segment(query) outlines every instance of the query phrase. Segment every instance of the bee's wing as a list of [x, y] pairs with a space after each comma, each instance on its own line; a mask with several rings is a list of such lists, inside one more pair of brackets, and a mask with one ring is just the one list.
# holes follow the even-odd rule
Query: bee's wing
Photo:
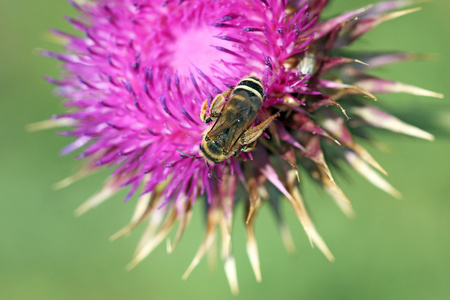
[[218, 136], [223, 132], [233, 126], [237, 123], [237, 120], [227, 120], [222, 114], [216, 121], [213, 126], [207, 134], [208, 137], [213, 138]]
[[207, 134], [208, 137], [212, 139], [219, 137], [222, 133], [226, 132], [226, 139], [224, 145], [224, 150], [230, 151], [240, 137], [244, 132], [245, 130], [238, 126], [238, 119], [228, 120], [221, 115], [211, 129]]
[[244, 132], [246, 130], [243, 130], [237, 126], [235, 125], [233, 126], [231, 126], [228, 134], [228, 138], [226, 141], [225, 145], [225, 149], [229, 152], [236, 143], [241, 136]]

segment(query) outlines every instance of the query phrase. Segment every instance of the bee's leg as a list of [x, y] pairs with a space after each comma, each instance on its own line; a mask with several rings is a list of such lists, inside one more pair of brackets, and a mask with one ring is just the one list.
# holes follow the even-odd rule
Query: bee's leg
[[205, 100], [202, 105], [201, 110], [200, 119], [201, 117], [202, 122], [207, 123], [209, 122], [206, 122], [207, 116], [207, 100]]
[[201, 114], [201, 119], [204, 123], [208, 123], [218, 118], [222, 110], [223, 106], [226, 101], [226, 100], [232, 91], [231, 89], [230, 89], [221, 94], [218, 94], [213, 100], [209, 109], [209, 115], [207, 118], [206, 110], [207, 104], [207, 100], [204, 101], [202, 105]]
[[221, 94], [218, 94], [213, 100], [210, 107], [209, 113], [211, 121], [219, 117], [219, 116], [228, 97], [231, 93], [232, 91], [231, 89], [226, 91]]
[[241, 151], [245, 152], [249, 152], [253, 150], [255, 147], [257, 142], [255, 139], [254, 141], [248, 144], [244, 145], [241, 147]]
[[273, 120], [274, 119], [279, 116], [279, 113], [276, 113], [268, 118], [258, 125], [254, 127], [249, 128], [243, 135], [240, 140], [240, 145], [244, 146], [244, 149], [247, 148], [250, 150], [242, 150], [247, 152], [252, 150], [256, 144], [254, 145], [251, 143], [256, 142], [257, 139], [262, 133], [270, 124]]

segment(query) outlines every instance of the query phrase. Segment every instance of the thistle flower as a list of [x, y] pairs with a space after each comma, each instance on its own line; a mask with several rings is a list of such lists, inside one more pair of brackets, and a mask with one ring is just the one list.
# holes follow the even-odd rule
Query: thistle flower
[[[174, 241], [168, 240], [168, 252], [174, 251], [191, 218], [193, 205], [201, 201], [206, 207], [206, 227], [203, 241], [183, 277], [187, 278], [213, 243], [216, 234], [220, 233], [225, 271], [233, 293], [238, 289], [235, 264], [231, 248], [231, 228], [234, 207], [242, 201], [246, 208], [244, 217], [247, 235], [247, 252], [257, 280], [261, 280], [258, 252], [253, 226], [256, 214], [262, 204], [269, 205], [277, 218], [283, 242], [288, 251], [294, 251], [291, 238], [280, 211], [281, 202], [287, 202], [295, 212], [309, 239], [333, 262], [334, 257], [312, 223], [305, 206], [299, 187], [299, 171], [312, 177], [328, 192], [345, 214], [352, 215], [351, 204], [335, 182], [328, 165], [341, 161], [347, 163], [376, 186], [396, 197], [401, 196], [379, 173], [387, 173], [357, 141], [355, 137], [366, 138], [366, 127], [377, 127], [430, 140], [434, 139], [431, 134], [407, 124], [372, 105], [376, 94], [400, 92], [436, 97], [442, 95], [405, 84], [368, 75], [367, 70], [384, 65], [415, 58], [412, 54], [388, 52], [382, 53], [361, 53], [348, 51], [345, 47], [382, 22], [413, 12], [418, 9], [398, 10], [412, 3], [408, 1], [387, 1], [345, 13], [324, 21], [321, 14], [328, 0], [276, 0], [216, 1], [194, 0], [165, 1], [139, 0], [131, 1], [99, 0], [79, 4], [69, 1], [82, 14], [76, 19], [66, 18], [82, 35], [76, 36], [53, 29], [53, 33], [65, 41], [66, 53], [42, 52], [47, 56], [61, 60], [65, 71], [60, 79], [46, 78], [66, 100], [69, 111], [35, 127], [68, 126], [72, 129], [62, 134], [75, 137], [75, 141], [61, 151], [64, 155], [81, 148], [83, 153], [77, 156], [88, 162], [84, 169], [59, 183], [56, 187], [63, 187], [91, 172], [106, 166], [114, 170], [101, 190], [81, 206], [75, 213], [80, 215], [104, 201], [123, 188], [129, 189], [126, 201], [136, 194], [136, 209], [129, 225], [114, 235], [113, 239], [126, 234], [141, 223], [148, 223], [129, 268], [133, 267], [152, 252], [167, 236], [177, 222], [178, 226]], [[258, 139], [255, 148], [249, 152], [240, 152], [218, 163], [205, 163], [199, 145], [212, 124], [204, 124], [200, 117], [203, 102], [210, 106], [214, 97], [231, 89], [245, 76], [253, 76], [261, 80], [264, 90], [264, 101], [252, 128], [278, 112], [278, 116]]]

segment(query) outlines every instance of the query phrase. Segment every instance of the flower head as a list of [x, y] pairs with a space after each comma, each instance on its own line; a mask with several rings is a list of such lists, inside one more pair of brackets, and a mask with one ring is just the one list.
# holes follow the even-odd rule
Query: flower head
[[[254, 218], [260, 206], [266, 202], [274, 211], [279, 221], [283, 242], [290, 252], [293, 248], [288, 230], [280, 214], [280, 205], [286, 199], [297, 215], [309, 238], [331, 261], [334, 257], [316, 230], [307, 212], [298, 186], [299, 171], [309, 174], [327, 191], [346, 214], [352, 215], [351, 205], [334, 180], [327, 164], [343, 161], [352, 166], [376, 186], [395, 196], [400, 194], [375, 171], [386, 172], [357, 141], [354, 136], [364, 136], [365, 126], [378, 127], [431, 140], [432, 135], [405, 123], [373, 106], [374, 94], [399, 92], [438, 97], [442, 95], [397, 82], [378, 78], [364, 72], [370, 68], [413, 58], [412, 54], [394, 53], [363, 53], [349, 52], [344, 49], [362, 35], [382, 22], [412, 12], [416, 9], [391, 12], [407, 5], [408, 1], [389, 1], [352, 11], [328, 20], [322, 20], [321, 14], [328, 1], [305, 1], [260, 0], [230, 1], [226, 0], [132, 1], [98, 0], [82, 4], [70, 1], [82, 14], [78, 19], [67, 18], [83, 35], [74, 36], [56, 30], [52, 32], [65, 40], [66, 50], [63, 54], [45, 51], [45, 55], [61, 60], [65, 71], [61, 79], [46, 78], [58, 86], [58, 93], [68, 100], [64, 103], [70, 110], [65, 114], [55, 117], [52, 124], [73, 127], [67, 134], [76, 140], [61, 151], [66, 154], [80, 148], [84, 149], [78, 157], [88, 161], [88, 167], [58, 184], [64, 186], [92, 171], [107, 166], [114, 169], [102, 190], [76, 210], [81, 214], [105, 200], [122, 188], [130, 188], [126, 201], [134, 195], [139, 195], [131, 223], [113, 237], [121, 236], [143, 222], [149, 222], [130, 266], [135, 266], [165, 239], [173, 226], [179, 224], [175, 239], [169, 243], [169, 252], [174, 249], [190, 220], [193, 206], [197, 201], [205, 202], [207, 219], [204, 240], [183, 278], [187, 277], [212, 244], [217, 228], [221, 228], [223, 256], [226, 273], [233, 291], [237, 291], [236, 271], [230, 243], [233, 209], [240, 201], [246, 206], [247, 251], [257, 280], [261, 279], [257, 247], [253, 229]], [[250, 76], [261, 82], [260, 105], [254, 114], [236, 114], [236, 122], [228, 121], [218, 135], [220, 151], [234, 151], [216, 163], [206, 158], [199, 146], [225, 114], [236, 107], [226, 103], [233, 97], [238, 82]], [[247, 105], [256, 88], [248, 84], [244, 100]], [[248, 120], [244, 127], [236, 124], [243, 120]], [[206, 114], [211, 117], [210, 123], [204, 123]], [[218, 104], [217, 95], [224, 101]]]

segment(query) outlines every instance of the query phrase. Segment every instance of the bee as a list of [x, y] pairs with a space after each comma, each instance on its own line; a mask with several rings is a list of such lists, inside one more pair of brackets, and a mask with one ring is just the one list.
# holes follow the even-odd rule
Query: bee
[[232, 156], [237, 156], [241, 151], [248, 152], [254, 149], [258, 138], [263, 132], [280, 113], [277, 113], [271, 116], [256, 126], [252, 126], [258, 116], [264, 100], [264, 87], [260, 79], [253, 77], [244, 77], [236, 86], [236, 87], [216, 96], [213, 100], [209, 109], [209, 114], [207, 114], [207, 100], [203, 103], [201, 111], [201, 120], [205, 123], [214, 122], [212, 126], [207, 129], [202, 136], [202, 141], [200, 146], [200, 150], [203, 156], [208, 162], [217, 163], [221, 162]]

